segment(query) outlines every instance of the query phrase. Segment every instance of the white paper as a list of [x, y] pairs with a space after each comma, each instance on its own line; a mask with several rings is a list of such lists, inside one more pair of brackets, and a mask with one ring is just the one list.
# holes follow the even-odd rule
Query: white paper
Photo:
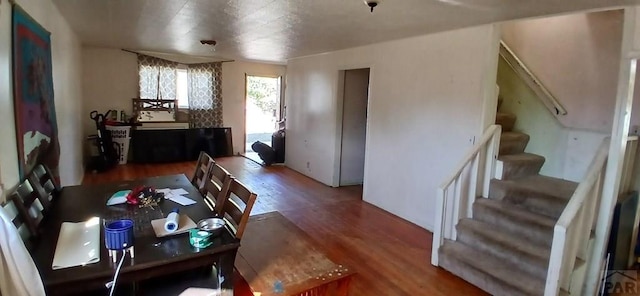
[[189, 194], [185, 189], [181, 188], [177, 189], [173, 189], [171, 190], [171, 194], [175, 196], [178, 195], [187, 195]]
[[78, 223], [66, 222], [62, 223], [58, 239], [52, 264], [52, 269], [56, 270], [69, 267], [85, 265], [100, 262], [100, 220], [97, 216], [87, 221]]
[[196, 203], [195, 201], [191, 199], [181, 195], [172, 195], [169, 199], [181, 205], [186, 206], [191, 205]]

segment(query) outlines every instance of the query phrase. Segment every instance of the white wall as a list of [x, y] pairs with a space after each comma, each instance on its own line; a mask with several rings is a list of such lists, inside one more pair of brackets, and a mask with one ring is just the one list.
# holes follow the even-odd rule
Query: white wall
[[344, 94], [342, 100], [342, 123], [340, 165], [340, 186], [362, 184], [364, 180], [364, 168], [366, 141], [366, 125], [368, 101], [369, 77], [370, 72], [369, 69], [353, 69], [344, 72]]
[[96, 47], [85, 47], [82, 48], [83, 52], [83, 72], [82, 85], [84, 97], [84, 106], [82, 115], [84, 134], [87, 135], [96, 133], [95, 122], [89, 118], [89, 113], [94, 110], [102, 114], [110, 110], [124, 110], [127, 114], [131, 115], [132, 111], [132, 103], [131, 99], [138, 97], [138, 76], [137, 55], [117, 49], [112, 49]]
[[[286, 162], [288, 166], [328, 185], [336, 185], [335, 171], [338, 137], [339, 70], [359, 68], [371, 68], [364, 184], [364, 200], [425, 228], [433, 229], [436, 189], [472, 145], [472, 139], [479, 136], [483, 106], [483, 95], [486, 89], [486, 73], [494, 73], [497, 65], [485, 62], [495, 51], [496, 36], [492, 24], [372, 45], [290, 60], [287, 67], [287, 104], [288, 108]], [[496, 87], [494, 79], [490, 87]]]
[[605, 133], [564, 127], [546, 107], [536, 95], [504, 61], [500, 59], [498, 75], [497, 80], [503, 100], [500, 111], [515, 114], [517, 118], [514, 130], [526, 133], [530, 136], [530, 140], [524, 152], [537, 154], [545, 157], [546, 161], [540, 173], [544, 175], [578, 182], [582, 180], [603, 138], [610, 134]]
[[[283, 76], [283, 82], [286, 71], [286, 66], [280, 65], [241, 61], [222, 63], [223, 118], [225, 126], [232, 127], [233, 139], [232, 137], [234, 153], [244, 152], [245, 134], [245, 127], [246, 123], [245, 118], [245, 96], [246, 88], [245, 75], [266, 76]], [[284, 82], [282, 87], [287, 87]]]
[[[110, 109], [123, 110], [129, 114], [132, 112], [131, 99], [138, 96], [138, 73], [137, 58], [135, 54], [125, 52], [119, 49], [107, 48], [83, 47], [83, 65], [85, 73], [83, 79], [83, 84], [85, 103], [83, 118], [85, 134], [95, 134], [95, 124], [89, 119], [88, 112], [98, 109], [102, 113]], [[232, 128], [234, 153], [243, 151], [245, 122], [244, 118], [245, 92], [245, 74], [272, 76], [284, 76], [287, 68], [282, 65], [265, 64], [254, 62], [237, 61], [223, 63], [222, 70], [223, 116], [224, 126]], [[172, 58], [186, 59], [185, 58], [172, 56]]]
[[617, 77], [621, 44], [623, 14], [621, 10], [581, 14], [575, 14], [529, 20], [516, 21], [503, 24], [503, 39], [507, 44], [561, 103], [569, 110], [567, 115], [558, 117], [563, 126], [570, 128], [584, 129], [608, 134], [611, 132], [617, 85]]
[[[17, 2], [26, 12], [46, 29], [51, 32], [54, 91], [57, 122], [61, 154], [60, 161], [60, 176], [62, 185], [71, 185], [80, 183], [83, 175], [82, 158], [82, 144], [83, 140], [81, 128], [82, 92], [80, 84], [82, 75], [80, 42], [52, 2], [39, 0], [18, 0]], [[2, 1], [0, 5], [0, 134], [3, 139], [0, 143], [0, 166], [2, 170], [1, 181], [8, 190], [19, 184], [19, 177], [12, 88], [11, 49], [11, 14], [9, 1]]]
[[[530, 135], [531, 139], [526, 151], [544, 156], [547, 160], [541, 171], [542, 174], [578, 182], [582, 180], [603, 138], [609, 136], [611, 132], [616, 92], [623, 15], [621, 11], [605, 11], [599, 12], [552, 17], [530, 20], [521, 20], [503, 24], [503, 39], [550, 90], [568, 110], [567, 116], [554, 116], [536, 96], [516, 75], [510, 68], [501, 62], [498, 79], [504, 99], [502, 110], [516, 114], [518, 118], [515, 128]], [[637, 125], [639, 120], [634, 111], [632, 118], [632, 125]], [[640, 93], [636, 93], [635, 102], [640, 101]]]

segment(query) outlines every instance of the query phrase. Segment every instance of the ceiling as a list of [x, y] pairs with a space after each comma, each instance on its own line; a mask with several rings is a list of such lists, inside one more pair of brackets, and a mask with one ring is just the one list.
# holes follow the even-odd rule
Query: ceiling
[[[640, 3], [640, 0], [395, 0], [383, 0], [372, 14], [362, 0], [122, 0], [52, 0], [85, 45], [197, 56], [212, 57], [219, 60], [238, 59], [274, 62], [284, 62], [288, 59], [424, 34], [501, 21], [582, 10]], [[215, 53], [209, 46], [199, 44], [201, 39], [213, 39], [218, 42]]]

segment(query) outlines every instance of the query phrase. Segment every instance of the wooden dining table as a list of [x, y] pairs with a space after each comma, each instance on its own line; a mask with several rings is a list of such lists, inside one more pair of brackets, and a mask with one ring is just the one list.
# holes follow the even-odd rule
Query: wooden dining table
[[[214, 265], [223, 273], [225, 279], [221, 287], [229, 290], [233, 289], [233, 265], [240, 241], [228, 231], [224, 231], [214, 239], [212, 245], [203, 249], [197, 249], [190, 245], [188, 232], [160, 238], [156, 237], [151, 225], [151, 220], [163, 218], [174, 208], [179, 208], [181, 214], [187, 214], [195, 223], [201, 219], [214, 216], [199, 192], [184, 175], [169, 175], [136, 180], [94, 185], [85, 185], [64, 187], [41, 223], [41, 235], [30, 252], [40, 273], [48, 295], [72, 294], [105, 289], [105, 284], [112, 279], [117, 264], [113, 263], [104, 244], [104, 230], [101, 226], [100, 243], [100, 261], [92, 264], [55, 270], [51, 268], [62, 222], [82, 222], [94, 217], [100, 217], [103, 223], [119, 219], [130, 219], [134, 221], [135, 257], [131, 259], [127, 257], [124, 262], [117, 283], [132, 283]], [[130, 190], [138, 186], [150, 186], [156, 188], [185, 189], [188, 193], [187, 197], [197, 202], [193, 205], [183, 206], [169, 200], [162, 201], [157, 207], [151, 208], [125, 204], [110, 206], [106, 205], [107, 200], [116, 192], [122, 190]]]

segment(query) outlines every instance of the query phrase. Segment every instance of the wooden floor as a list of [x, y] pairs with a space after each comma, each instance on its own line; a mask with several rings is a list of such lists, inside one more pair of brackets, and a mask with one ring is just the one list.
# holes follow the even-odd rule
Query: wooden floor
[[[259, 196], [251, 214], [278, 211], [312, 237], [318, 245], [326, 251], [329, 257], [336, 262], [343, 262], [357, 271], [351, 287], [350, 295], [372, 296], [377, 295], [487, 295], [481, 290], [444, 270], [430, 265], [432, 233], [362, 201], [362, 187], [358, 186], [331, 188], [283, 166], [263, 167], [254, 162], [242, 157], [216, 158], [220, 164], [231, 172], [234, 176], [254, 190]], [[89, 184], [121, 180], [130, 180], [152, 176], [183, 173], [190, 177], [195, 167], [194, 162], [154, 165], [122, 165], [108, 172], [100, 174], [85, 174], [84, 183]]]

